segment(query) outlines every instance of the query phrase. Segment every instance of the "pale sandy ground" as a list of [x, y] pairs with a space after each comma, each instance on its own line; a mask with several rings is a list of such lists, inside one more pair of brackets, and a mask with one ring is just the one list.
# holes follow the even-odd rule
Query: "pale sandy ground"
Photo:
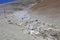
[[[24, 29], [25, 21], [27, 21], [31, 20], [28, 18], [30, 18], [27, 14], [26, 15], [27, 11], [18, 11], [16, 12], [15, 12], [12, 14], [1, 15], [0, 18], [0, 40], [40, 40], [42, 38], [40, 37], [36, 38], [31, 35], [27, 33], [27, 29], [25, 27]], [[22, 20], [23, 17], [25, 20]], [[42, 40], [44, 40], [43, 37]], [[24, 16], [25, 15], [27, 16]], [[30, 20], [28, 20], [28, 19], [29, 19]], [[21, 27], [21, 25], [22, 25], [22, 26]], [[28, 26], [27, 25], [27, 27], [28, 27]]]
[[[21, 22], [17, 20], [17, 16], [15, 19], [14, 15], [16, 14], [12, 15], [14, 14], [8, 14], [8, 15], [4, 15], [0, 16], [0, 40], [34, 40], [34, 37], [31, 36], [27, 34], [24, 34], [22, 30], [21, 26], [20, 26], [13, 23], [19, 23]], [[12, 23], [9, 24], [8, 20], [12, 20]], [[5, 17], [7, 16], [7, 18]]]
[[[0, 15], [0, 40], [60, 40], [59, 38], [60, 38], [60, 31], [59, 30], [60, 30], [60, 27], [58, 25], [60, 25], [60, 7], [58, 7], [58, 9], [53, 9], [49, 11], [49, 10], [45, 10], [45, 11], [43, 10], [44, 12], [42, 13], [42, 14], [39, 15], [39, 17], [36, 17], [36, 16], [31, 16], [31, 15], [28, 15], [28, 12], [26, 10], [23, 10], [23, 11], [15, 11], [15, 12], [10, 12], [11, 10], [8, 12], [7, 13], [4, 13], [4, 10], [1, 8], [1, 11], [0, 11], [1, 13], [0, 13], [1, 15]], [[41, 27], [41, 32], [42, 32], [42, 34], [40, 33], [40, 30], [38, 30]], [[38, 29], [35, 30], [34, 28], [38, 27]], [[50, 12], [51, 14], [46, 14]], [[46, 29], [48, 32], [45, 32]], [[48, 37], [45, 38], [45, 37], [47, 35]], [[38, 22], [35, 21], [40, 20]], [[53, 35], [51, 36], [50, 33]], [[55, 24], [52, 26], [52, 24]], [[57, 25], [57, 26], [54, 26], [54, 25]], [[31, 29], [34, 29], [34, 30], [31, 30]], [[54, 11], [52, 12], [52, 10]], [[44, 15], [43, 13], [45, 13]], [[38, 24], [40, 25], [38, 26]], [[34, 28], [32, 28], [34, 26]], [[59, 35], [58, 37], [57, 35]], [[55, 38], [54, 36], [56, 36]], [[11, 7], [11, 6], [8, 6]], [[5, 7], [2, 7], [5, 8]], [[12, 9], [12, 8], [9, 8]], [[29, 28], [29, 29], [26, 29]], [[54, 34], [57, 34], [57, 35]], [[8, 9], [7, 10], [8, 11]], [[58, 13], [56, 14], [56, 13]], [[29, 30], [27, 31], [27, 30]], [[50, 31], [50, 30], [52, 30]], [[51, 32], [49, 33], [49, 32]], [[45, 34], [47, 34], [45, 35]], [[46, 12], [47, 11], [47, 12]], [[52, 13], [51, 12], [52, 12]], [[9, 14], [8, 14], [9, 13]], [[53, 14], [52, 13], [53, 13]], [[27, 22], [28, 22], [28, 23]], [[41, 23], [40, 22], [41, 22]], [[26, 24], [27, 23], [27, 24]], [[36, 23], [37, 23], [37, 24]], [[39, 23], [40, 23], [40, 24]], [[41, 36], [42, 36], [42, 37]]]

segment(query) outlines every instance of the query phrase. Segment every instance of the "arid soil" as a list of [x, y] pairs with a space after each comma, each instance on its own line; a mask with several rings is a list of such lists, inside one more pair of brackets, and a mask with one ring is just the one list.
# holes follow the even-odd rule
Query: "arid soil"
[[48, 0], [48, 1], [44, 3], [45, 2], [41, 3], [38, 3], [30, 9], [32, 10], [31, 13], [28, 14], [32, 14], [32, 17], [34, 15], [38, 17], [44, 22], [46, 22], [51, 24], [52, 23], [53, 24], [60, 25], [60, 0]]
[[[40, 3], [37, 4], [30, 9], [25, 9], [27, 10], [23, 9], [25, 10], [20, 10], [18, 6], [18, 9], [16, 5], [16, 7], [10, 5], [6, 6], [0, 6], [0, 40], [60, 40], [60, 0], [54, 0], [56, 1], [52, 0], [48, 0], [48, 2], [42, 3], [40, 6]], [[15, 8], [17, 9], [14, 9]]]

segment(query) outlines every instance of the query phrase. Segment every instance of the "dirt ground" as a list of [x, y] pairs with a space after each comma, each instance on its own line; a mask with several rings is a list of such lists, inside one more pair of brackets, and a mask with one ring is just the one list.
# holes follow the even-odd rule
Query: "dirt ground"
[[37, 4], [31, 8], [32, 12], [28, 14], [32, 14], [32, 17], [34, 15], [41, 19], [41, 21], [52, 24], [55, 24], [60, 26], [60, 0], [49, 0], [51, 1], [47, 0], [49, 1], [47, 2], [44, 3], [44, 2], [40, 4], [40, 3]]
[[[43, 7], [43, 8], [40, 8], [40, 6], [37, 9], [33, 8], [33, 10], [32, 11], [30, 11], [31, 9], [30, 10], [27, 9], [27, 10], [23, 10], [21, 11], [21, 10], [18, 10], [16, 11], [16, 10], [13, 10], [14, 6], [8, 5], [8, 6], [3, 6], [4, 7], [0, 6], [0, 40], [60, 40], [60, 5], [59, 4], [57, 6], [55, 5], [56, 6], [50, 7], [49, 5], [48, 7]], [[58, 1], [57, 3], [59, 3]], [[51, 5], [52, 6], [52, 5]], [[6, 9], [7, 8], [7, 9]], [[5, 10], [6, 9], [6, 10]]]

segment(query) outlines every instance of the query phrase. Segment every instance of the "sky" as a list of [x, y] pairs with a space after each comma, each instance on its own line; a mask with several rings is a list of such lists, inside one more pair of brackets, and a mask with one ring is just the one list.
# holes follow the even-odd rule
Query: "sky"
[[0, 4], [2, 4], [14, 1], [15, 0], [0, 0]]

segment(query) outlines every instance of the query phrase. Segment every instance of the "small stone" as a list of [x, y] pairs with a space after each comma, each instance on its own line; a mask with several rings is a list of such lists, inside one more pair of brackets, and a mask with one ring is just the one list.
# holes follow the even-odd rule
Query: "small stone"
[[8, 20], [8, 22], [11, 22], [11, 20]]
[[39, 20], [34, 20], [37, 21]]
[[13, 24], [11, 21], [9, 24]]
[[45, 23], [42, 24], [45, 25]]
[[30, 34], [30, 32], [27, 33]]
[[6, 16], [5, 18], [7, 18]]
[[57, 35], [58, 34], [54, 34], [52, 35], [51, 33], [51, 37], [52, 36], [56, 37]]
[[10, 19], [9, 21], [8, 19], [9, 24], [13, 24]]
[[51, 27], [54, 27], [54, 25], [51, 25]]
[[22, 20], [24, 19], [23, 17]]

